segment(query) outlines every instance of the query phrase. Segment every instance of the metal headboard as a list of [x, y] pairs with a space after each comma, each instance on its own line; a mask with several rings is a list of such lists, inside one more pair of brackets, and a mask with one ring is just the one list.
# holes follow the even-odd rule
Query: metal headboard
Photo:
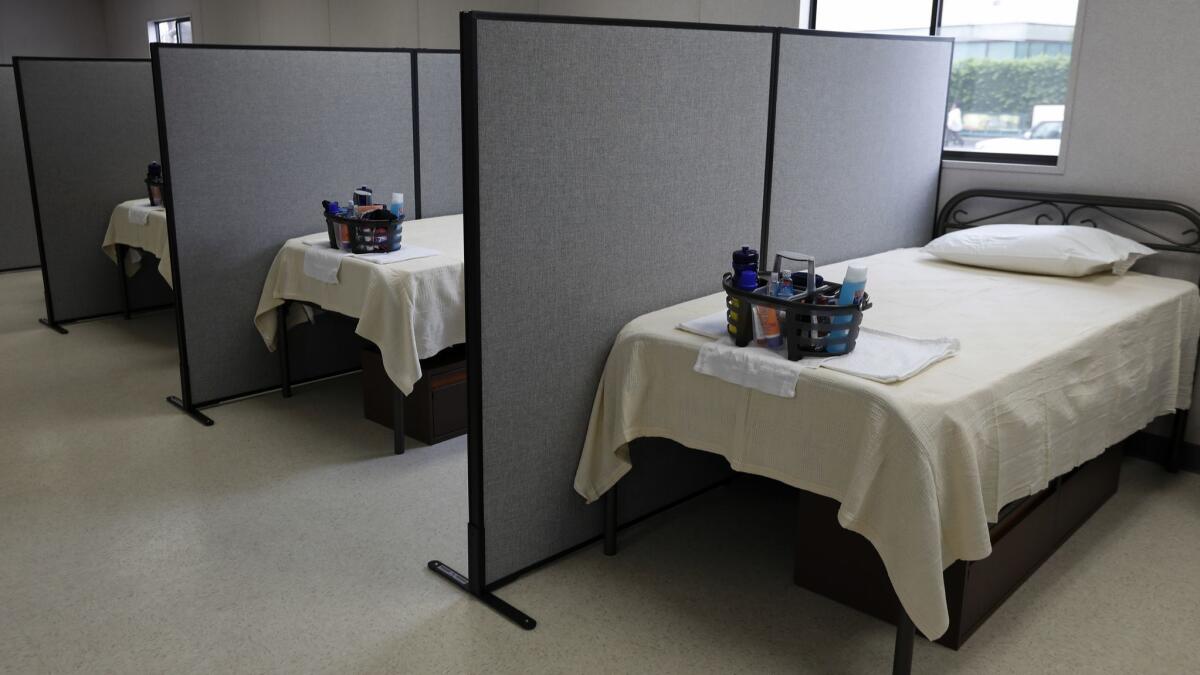
[[[1049, 193], [983, 189], [963, 191], [951, 198], [941, 210], [935, 223], [934, 238], [951, 231], [990, 223], [1019, 222], [1032, 218], [1032, 224], [1063, 224], [1099, 227], [1107, 223], [1120, 225], [1143, 234], [1139, 242], [1158, 250], [1200, 254], [1200, 211], [1174, 201], [1062, 193]], [[1167, 222], [1152, 222], [1146, 219], [1155, 215], [1172, 215], [1178, 218], [1167, 218]]]

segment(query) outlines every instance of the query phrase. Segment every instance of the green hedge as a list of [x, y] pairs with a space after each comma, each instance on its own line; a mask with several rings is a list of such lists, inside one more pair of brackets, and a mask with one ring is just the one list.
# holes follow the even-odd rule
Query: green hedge
[[1042, 56], [1023, 59], [995, 60], [974, 58], [961, 60], [953, 64], [951, 82], [951, 101], [957, 101], [964, 112], [1020, 115], [1023, 121], [1029, 121], [1034, 104], [1063, 104], [1066, 99], [1070, 60], [1068, 56]]

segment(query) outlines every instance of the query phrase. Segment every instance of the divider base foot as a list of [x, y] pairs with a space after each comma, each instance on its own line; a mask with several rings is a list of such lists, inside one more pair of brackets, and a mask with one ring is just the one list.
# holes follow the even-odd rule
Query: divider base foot
[[428, 562], [428, 568], [436, 573], [465, 592], [477, 598], [490, 608], [524, 629], [533, 630], [537, 625], [535, 620], [523, 612], [487, 591], [477, 595], [471, 591], [468, 578], [438, 560]]
[[196, 421], [204, 426], [214, 426], [214, 421], [193, 407], [186, 406], [182, 400], [176, 396], [172, 395], [166, 397], [166, 401], [170, 404], [186, 414]]
[[47, 327], [59, 333], [64, 335], [68, 334], [68, 330], [60, 324], [46, 320], [48, 319], [40, 318], [39, 317], [38, 322]]

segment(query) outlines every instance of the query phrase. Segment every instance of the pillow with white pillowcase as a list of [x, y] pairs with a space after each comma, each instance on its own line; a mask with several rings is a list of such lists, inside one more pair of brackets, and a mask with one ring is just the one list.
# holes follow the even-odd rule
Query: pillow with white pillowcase
[[1065, 225], [993, 224], [966, 228], [948, 233], [927, 244], [922, 250], [942, 259], [960, 264], [1026, 273], [1071, 277], [1080, 277], [1107, 271], [1122, 276], [1140, 258], [1153, 254], [1154, 250], [1130, 239], [1093, 227]]

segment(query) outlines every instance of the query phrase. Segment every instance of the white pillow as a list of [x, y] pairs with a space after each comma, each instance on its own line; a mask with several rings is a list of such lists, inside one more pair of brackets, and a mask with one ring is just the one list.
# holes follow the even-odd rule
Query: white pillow
[[924, 251], [945, 260], [961, 264], [1027, 273], [1074, 277], [1079, 277], [1110, 270], [1113, 274], [1122, 275], [1140, 258], [1155, 253], [1153, 249], [1121, 236], [1094, 227], [1051, 225], [994, 224], [956, 230], [937, 238], [924, 247]]

